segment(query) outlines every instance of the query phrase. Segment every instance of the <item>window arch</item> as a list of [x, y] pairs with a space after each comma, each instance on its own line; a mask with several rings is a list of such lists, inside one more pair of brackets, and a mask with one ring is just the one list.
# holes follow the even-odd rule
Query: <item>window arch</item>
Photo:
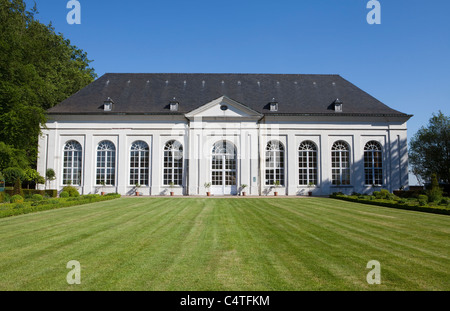
[[211, 171], [211, 180], [213, 186], [236, 186], [236, 174], [237, 156], [237, 152], [236, 148], [234, 144], [225, 140], [223, 140], [215, 143], [212, 150]]
[[103, 182], [105, 185], [114, 186], [115, 184], [115, 175], [116, 153], [116, 149], [114, 144], [110, 141], [104, 140], [99, 143], [97, 147], [97, 159], [96, 180], [96, 184], [100, 186]]
[[382, 147], [380, 143], [376, 141], [369, 141], [364, 148], [364, 153], [365, 185], [383, 185], [383, 174]]
[[303, 141], [300, 145], [298, 150], [299, 172], [299, 185], [308, 185], [310, 184], [317, 185], [317, 178], [318, 162], [317, 158], [318, 156], [317, 147], [315, 143], [311, 141]]
[[349, 145], [344, 141], [338, 141], [333, 144], [332, 149], [332, 185], [350, 185], [350, 154], [349, 149], [350, 151]]
[[183, 168], [183, 146], [177, 140], [172, 140], [167, 142], [164, 148], [164, 159], [163, 182], [164, 185], [168, 185], [172, 184], [182, 186]]
[[274, 141], [269, 141], [266, 147], [265, 154], [266, 171], [265, 172], [266, 185], [274, 185], [276, 181], [279, 181], [280, 185], [284, 185], [284, 148], [283, 144], [279, 141], [273, 140]]
[[75, 185], [81, 185], [82, 165], [82, 148], [81, 144], [74, 140], [71, 140], [66, 143], [64, 147], [63, 162], [63, 184], [66, 185], [70, 184]]
[[149, 147], [147, 143], [143, 141], [136, 141], [132, 143], [130, 151], [130, 185], [135, 185], [137, 184], [147, 186], [149, 185]]

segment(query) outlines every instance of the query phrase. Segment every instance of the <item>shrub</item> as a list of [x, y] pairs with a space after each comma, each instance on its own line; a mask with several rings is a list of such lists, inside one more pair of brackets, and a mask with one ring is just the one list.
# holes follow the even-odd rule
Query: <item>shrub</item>
[[374, 191], [372, 195], [376, 198], [379, 199], [377, 198], [381, 198], [381, 194], [380, 191]]
[[426, 195], [419, 195], [418, 198], [419, 206], [426, 206], [428, 202], [428, 196]]
[[439, 186], [439, 185], [436, 174], [432, 174], [431, 179], [431, 186], [429, 190], [427, 192], [429, 202], [437, 202], [441, 200], [442, 198], [443, 191]]
[[22, 168], [14, 167], [9, 167], [11, 168], [6, 168], [3, 172], [4, 177], [7, 184], [13, 184], [15, 183], [17, 179], [23, 179], [24, 177], [24, 170], [20, 169]]
[[13, 203], [22, 203], [24, 202], [24, 198], [20, 195], [14, 195], [10, 198], [10, 202]]
[[75, 187], [71, 186], [66, 186], [63, 188], [63, 192], [64, 191], [68, 193], [70, 197], [79, 197], [80, 195], [78, 191]]
[[50, 190], [45, 190], [45, 195], [49, 196], [50, 197], [56, 198], [58, 195], [57, 191], [58, 193], [58, 191], [54, 189]]
[[71, 195], [69, 195], [69, 192], [65, 191], [64, 189], [60, 194], [60, 198], [67, 198]]
[[16, 205], [12, 208], [17, 209], [25, 208], [25, 205], [21, 203], [16, 203], [18, 204], [14, 204]]
[[390, 192], [389, 191], [385, 189], [381, 189], [380, 191], [380, 195], [384, 198], [388, 197], [390, 194]]
[[24, 197], [24, 195], [22, 190], [21, 181], [19, 177], [18, 180], [17, 178], [14, 184], [13, 191], [13, 195], [19, 195], [23, 197]]
[[449, 198], [445, 198], [445, 197], [441, 199], [439, 204], [442, 205], [448, 205], [450, 203], [450, 199]]
[[41, 201], [43, 200], [43, 196], [39, 194], [33, 194], [32, 196], [32, 200], [35, 201]]
[[5, 203], [9, 203], [10, 201], [10, 197], [11, 197], [8, 193], [4, 192], [2, 193], [4, 193], [3, 197], [3, 201], [0, 202], [0, 203], [4, 202]]

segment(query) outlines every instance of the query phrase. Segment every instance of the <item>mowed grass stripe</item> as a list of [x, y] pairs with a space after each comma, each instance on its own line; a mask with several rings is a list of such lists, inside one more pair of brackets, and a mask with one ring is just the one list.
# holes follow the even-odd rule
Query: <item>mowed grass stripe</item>
[[[0, 220], [0, 233], [4, 238], [0, 246], [0, 290], [242, 290], [424, 290], [448, 290], [449, 262], [448, 216], [390, 209], [328, 199], [272, 199], [140, 198], [125, 198], [116, 200], [14, 217]], [[65, 278], [68, 271], [64, 265], [73, 258], [82, 264], [82, 284], [76, 287], [67, 284]], [[368, 285], [365, 278], [368, 271], [365, 266], [371, 258], [380, 261], [382, 269], [382, 284], [376, 287]]]

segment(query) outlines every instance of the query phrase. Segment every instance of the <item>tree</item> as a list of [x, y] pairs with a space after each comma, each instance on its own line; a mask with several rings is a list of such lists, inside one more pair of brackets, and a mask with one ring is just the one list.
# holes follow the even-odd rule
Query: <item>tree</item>
[[22, 180], [24, 176], [24, 170], [20, 169], [22, 168], [15, 167], [11, 167], [13, 168], [8, 168], [4, 170], [3, 169], [3, 173], [5, 180], [6, 183], [11, 185], [15, 183], [17, 179], [21, 179]]
[[411, 167], [411, 171], [421, 179], [429, 181], [433, 173], [436, 173], [437, 179], [450, 184], [450, 117], [444, 115], [440, 110], [438, 114], [433, 114], [427, 127], [421, 127], [413, 137], [410, 142], [409, 158]]
[[0, 142], [0, 171], [10, 167], [19, 167], [25, 169], [29, 164], [26, 154], [24, 150], [16, 149], [10, 146], [5, 144], [4, 142]]
[[17, 178], [14, 184], [13, 191], [13, 196], [16, 195], [20, 195], [21, 197], [25, 197], [24, 196], [21, 183], [21, 179], [19, 178]]
[[54, 170], [50, 168], [46, 170], [46, 175], [45, 177], [46, 181], [51, 181], [56, 179], [56, 174]]
[[37, 156], [37, 150], [38, 140], [42, 125], [46, 123], [45, 111], [73, 94], [94, 80], [96, 76], [94, 69], [89, 67], [90, 61], [85, 52], [73, 45], [61, 33], [57, 34], [51, 24], [45, 25], [34, 18], [38, 13], [36, 7], [27, 12], [24, 0], [0, 0], [0, 125], [0, 141], [4, 142], [10, 148], [23, 151], [34, 167]]
[[28, 190], [29, 188], [30, 183], [34, 182], [36, 184], [45, 182], [44, 178], [35, 170], [30, 168], [26, 168], [24, 172], [24, 182], [25, 180], [27, 182], [27, 186]]

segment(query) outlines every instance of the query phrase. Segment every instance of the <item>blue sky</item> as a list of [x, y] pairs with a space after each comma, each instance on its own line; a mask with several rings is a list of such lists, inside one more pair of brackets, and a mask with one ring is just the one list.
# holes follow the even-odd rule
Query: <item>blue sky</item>
[[[368, 0], [349, 0], [237, 1], [233, 0], [219, 1], [177, 1], [145, 1], [79, 0], [81, 7], [81, 25], [69, 25], [65, 19], [70, 10], [66, 8], [67, 0], [36, 0], [39, 13], [36, 17], [42, 22], [51, 24], [75, 45], [87, 52], [98, 75], [108, 72], [275, 73], [338, 74], [391, 107], [414, 116], [408, 123], [408, 139], [422, 126], [426, 125], [432, 114], [440, 110], [449, 115], [450, 99], [450, 1], [440, 0], [427, 1], [411, 0], [379, 0], [381, 7], [381, 25], [369, 25], [365, 19], [370, 10], [366, 8]], [[30, 9], [34, 1], [27, 0]]]

